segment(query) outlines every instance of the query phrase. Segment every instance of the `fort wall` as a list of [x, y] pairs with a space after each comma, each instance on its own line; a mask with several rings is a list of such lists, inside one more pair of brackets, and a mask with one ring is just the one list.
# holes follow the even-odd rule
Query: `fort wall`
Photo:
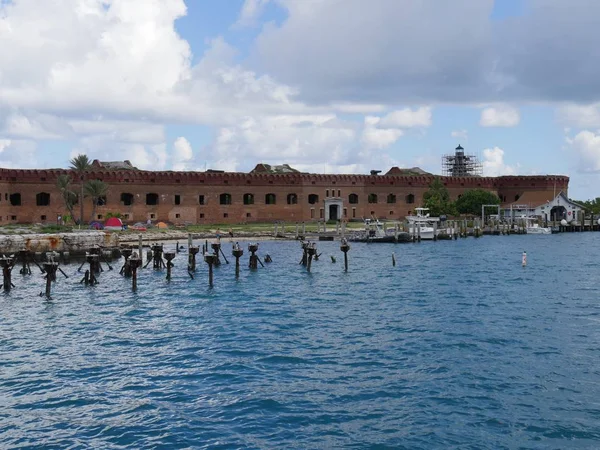
[[[126, 222], [166, 221], [178, 224], [262, 222], [280, 220], [293, 222], [332, 218], [335, 214], [348, 220], [374, 216], [381, 218], [401, 220], [422, 203], [423, 195], [436, 177], [432, 175], [329, 175], [294, 173], [277, 174], [265, 173], [195, 172], [160, 172], [129, 170], [98, 170], [87, 172], [85, 179], [99, 179], [108, 183], [110, 188], [104, 205], [97, 208], [94, 220], [103, 220], [108, 212], [122, 214]], [[77, 181], [75, 174], [67, 170], [36, 170], [0, 169], [0, 223], [55, 223], [58, 216], [67, 214], [60, 193], [56, 186], [57, 176], [67, 174]], [[525, 192], [568, 192], [569, 177], [557, 175], [537, 176], [467, 177], [439, 177], [447, 188], [453, 201], [468, 189], [481, 188], [496, 193], [504, 203], [514, 202]], [[92, 209], [91, 200], [85, 198], [84, 203], [84, 220], [89, 222]], [[79, 192], [78, 185], [74, 180], [74, 191]], [[79, 209], [77, 205], [75, 211], [77, 216]]]

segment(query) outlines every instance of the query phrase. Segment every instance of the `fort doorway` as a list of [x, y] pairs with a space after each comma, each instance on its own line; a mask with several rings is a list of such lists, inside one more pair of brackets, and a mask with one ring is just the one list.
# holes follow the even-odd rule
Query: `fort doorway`
[[551, 209], [550, 214], [550, 220], [553, 221], [559, 221], [563, 219], [566, 219], [567, 214], [566, 208], [563, 206], [555, 206]]
[[339, 205], [335, 204], [330, 204], [329, 207], [329, 220], [339, 220], [340, 218], [340, 212]]

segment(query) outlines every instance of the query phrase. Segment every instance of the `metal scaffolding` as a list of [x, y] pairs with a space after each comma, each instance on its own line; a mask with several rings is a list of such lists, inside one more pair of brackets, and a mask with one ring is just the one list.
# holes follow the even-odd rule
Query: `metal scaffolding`
[[465, 155], [463, 147], [460, 145], [455, 149], [455, 153], [451, 155], [442, 155], [442, 172], [444, 176], [464, 177], [467, 176], [481, 176], [483, 171], [481, 162], [479, 160], [476, 155]]

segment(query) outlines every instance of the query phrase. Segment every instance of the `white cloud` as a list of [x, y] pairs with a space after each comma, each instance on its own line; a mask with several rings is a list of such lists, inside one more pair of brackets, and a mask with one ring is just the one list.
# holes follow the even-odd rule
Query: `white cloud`
[[0, 153], [2, 153], [5, 149], [9, 147], [11, 143], [11, 140], [7, 139], [0, 139]]
[[571, 104], [562, 105], [557, 108], [557, 114], [559, 121], [565, 124], [579, 128], [600, 128], [600, 103], [596, 103], [587, 105]]
[[425, 127], [431, 126], [432, 120], [431, 107], [419, 107], [418, 109], [414, 110], [407, 108], [400, 110], [392, 111], [381, 119], [380, 126], [383, 128], [402, 128]]
[[513, 166], [505, 164], [504, 159], [505, 151], [497, 146], [493, 148], [487, 148], [483, 150], [484, 159], [482, 163], [484, 176], [492, 176], [511, 175], [516, 174], [519, 165]]
[[588, 130], [580, 131], [574, 138], [566, 138], [566, 140], [572, 150], [577, 157], [577, 168], [579, 172], [588, 173], [596, 173], [600, 172], [600, 131], [596, 133]]
[[483, 76], [493, 70], [492, 61], [493, 56], [489, 50], [492, 30], [489, 17], [493, 9], [494, 0], [456, 0], [451, 2], [402, 0], [378, 0], [375, 4], [362, 0], [328, 1], [316, 0], [278, 0], [277, 4], [284, 8], [287, 13], [285, 20], [265, 26], [256, 41], [254, 59], [260, 68], [274, 74], [279, 80], [302, 88], [301, 96], [319, 104], [348, 100], [393, 104], [401, 102], [422, 102], [430, 99], [452, 101], [460, 98], [456, 92], [463, 94], [490, 89]]
[[34, 141], [26, 140], [20, 140], [0, 139], [0, 167], [7, 168], [37, 168], [37, 162], [35, 156], [37, 146]]
[[254, 26], [265, 8], [270, 1], [271, 0], [245, 0], [243, 5], [237, 22], [235, 26], [238, 27]]
[[402, 130], [395, 128], [379, 128], [378, 126], [383, 122], [379, 117], [373, 116], [367, 116], [365, 119], [365, 125], [362, 133], [361, 140], [365, 150], [368, 151], [374, 149], [383, 149], [388, 147], [399, 139], [403, 134]]
[[344, 102], [340, 103], [332, 103], [331, 108], [337, 111], [344, 113], [352, 113], [371, 114], [384, 112], [388, 108], [382, 104], [371, 104], [353, 103]]
[[340, 121], [334, 114], [327, 115], [289, 115], [254, 117], [248, 117], [235, 125], [220, 128], [215, 142], [211, 149], [209, 160], [219, 162], [219, 168], [223, 168], [223, 162], [227, 163], [226, 167], [238, 169], [242, 165], [250, 165], [260, 162], [277, 164], [281, 163], [298, 164], [344, 164], [351, 156], [357, 133], [355, 125], [351, 122]]
[[520, 120], [520, 115], [518, 109], [508, 105], [497, 105], [499, 106], [484, 108], [481, 113], [480, 125], [484, 127], [513, 127], [519, 124]]
[[456, 130], [452, 131], [450, 135], [451, 135], [452, 138], [461, 139], [462, 139], [466, 141], [468, 140], [468, 131], [464, 129], [460, 130]]
[[193, 151], [190, 142], [184, 137], [178, 137], [175, 141], [173, 145], [173, 151], [172, 158], [173, 160], [172, 169], [178, 171], [182, 171], [190, 169], [188, 166], [191, 161], [193, 157]]

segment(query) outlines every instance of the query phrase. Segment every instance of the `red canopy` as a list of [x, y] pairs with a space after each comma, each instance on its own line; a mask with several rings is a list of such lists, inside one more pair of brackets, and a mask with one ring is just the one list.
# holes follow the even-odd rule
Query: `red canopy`
[[123, 223], [122, 223], [121, 219], [120, 219], [116, 217], [112, 217], [108, 219], [107, 219], [104, 225], [106, 228], [106, 226], [113, 227], [122, 227]]

